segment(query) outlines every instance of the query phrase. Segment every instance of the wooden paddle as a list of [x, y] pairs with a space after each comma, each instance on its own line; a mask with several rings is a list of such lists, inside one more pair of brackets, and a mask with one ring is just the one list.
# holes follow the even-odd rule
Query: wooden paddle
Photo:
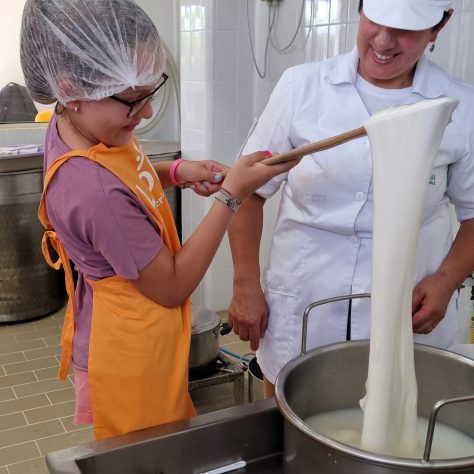
[[274, 155], [261, 161], [261, 163], [269, 165], [272, 164], [276, 164], [297, 159], [300, 159], [304, 156], [315, 152], [324, 150], [341, 144], [353, 139], [365, 136], [367, 133], [364, 127], [362, 127], [313, 143], [299, 147], [289, 151]]

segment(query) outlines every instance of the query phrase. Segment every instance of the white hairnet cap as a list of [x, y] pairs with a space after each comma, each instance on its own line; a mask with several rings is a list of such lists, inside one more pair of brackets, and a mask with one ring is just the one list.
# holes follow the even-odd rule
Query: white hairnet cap
[[153, 86], [158, 83], [165, 67], [166, 55], [155, 26], [147, 14], [133, 0], [27, 0], [23, 11], [20, 48], [21, 63], [28, 92], [35, 101], [42, 103], [60, 102], [65, 103], [74, 100], [99, 100], [135, 86]]
[[375, 23], [388, 27], [416, 31], [427, 29], [433, 27], [441, 21], [444, 11], [448, 10], [453, 0], [363, 0], [363, 9], [365, 16]]

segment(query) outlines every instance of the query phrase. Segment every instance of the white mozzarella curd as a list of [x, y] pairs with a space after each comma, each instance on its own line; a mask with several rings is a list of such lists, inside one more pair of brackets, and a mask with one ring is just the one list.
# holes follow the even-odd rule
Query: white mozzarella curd
[[371, 331], [369, 365], [365, 399], [361, 400], [364, 416], [361, 445], [366, 450], [385, 454], [409, 456], [416, 444], [417, 434], [417, 389], [415, 373], [412, 322], [412, 295], [415, 258], [424, 200], [435, 159], [444, 131], [458, 102], [448, 98], [421, 101], [408, 106], [390, 108], [373, 115], [366, 125], [371, 148], [374, 193], [371, 306]]
[[[366, 395], [360, 402], [363, 413], [359, 410], [356, 418], [353, 414], [335, 415], [336, 431], [330, 428], [331, 437], [375, 453], [410, 458], [420, 458], [420, 440], [426, 438], [426, 429], [417, 420], [417, 387], [415, 374], [412, 323], [412, 295], [415, 258], [424, 200], [435, 158], [445, 129], [458, 102], [448, 98], [421, 101], [413, 105], [391, 108], [373, 115], [365, 126], [370, 142], [373, 165], [374, 194], [370, 350]], [[438, 458], [451, 458], [459, 455], [452, 447], [456, 442], [447, 441], [454, 436], [448, 428], [446, 439], [440, 440], [440, 430], [437, 422], [435, 431], [438, 445], [448, 447], [435, 453]], [[464, 456], [474, 454], [474, 440], [463, 452]], [[323, 425], [317, 431], [325, 432]]]
[[[352, 446], [357, 448], [361, 448], [361, 440], [363, 420], [363, 414], [362, 410], [356, 408], [350, 409], [332, 411], [314, 415], [304, 421], [313, 430], [323, 434], [328, 437]], [[468, 457], [474, 455], [474, 439], [461, 432], [441, 423], [437, 422], [434, 434], [430, 458], [439, 460], [446, 459]], [[411, 451], [411, 457], [417, 459], [421, 459], [423, 455], [428, 425], [428, 420], [419, 416], [416, 423], [418, 433], [414, 447]]]

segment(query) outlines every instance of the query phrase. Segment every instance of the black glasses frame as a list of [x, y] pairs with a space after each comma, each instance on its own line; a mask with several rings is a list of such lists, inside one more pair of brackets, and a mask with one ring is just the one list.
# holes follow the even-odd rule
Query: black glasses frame
[[155, 96], [158, 91], [166, 82], [168, 78], [167, 74], [163, 73], [161, 77], [163, 81], [151, 92], [146, 96], [140, 99], [133, 101], [128, 101], [114, 95], [108, 97], [129, 107], [129, 111], [127, 114], [127, 119], [134, 116], [141, 111], [146, 104], [153, 100]]

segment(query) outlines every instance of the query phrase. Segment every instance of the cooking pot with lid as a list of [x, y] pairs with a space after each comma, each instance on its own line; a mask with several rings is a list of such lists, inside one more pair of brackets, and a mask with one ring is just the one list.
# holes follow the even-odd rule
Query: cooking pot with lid
[[[304, 324], [301, 355], [284, 366], [277, 378], [275, 390], [277, 404], [284, 418], [284, 465], [286, 474], [313, 472], [317, 468], [318, 474], [350, 473], [355, 474], [426, 473], [448, 474], [455, 473], [474, 473], [474, 456], [452, 459], [430, 459], [430, 444], [423, 459], [407, 459], [372, 453], [335, 440], [311, 429], [303, 420], [317, 413], [341, 409], [359, 407], [359, 400], [365, 395], [365, 384], [368, 372], [369, 341], [346, 342], [328, 345], [306, 353], [305, 341], [306, 325]], [[461, 355], [433, 347], [416, 344], [414, 349], [416, 374], [418, 385], [418, 414], [431, 420], [434, 424], [438, 420], [474, 438], [474, 361]], [[337, 297], [310, 305], [305, 312], [305, 323], [311, 309], [316, 306], [327, 302], [371, 296], [364, 294]], [[440, 401], [453, 399], [458, 402], [435, 406]]]
[[193, 310], [192, 315], [192, 322], [191, 341], [189, 357], [189, 370], [201, 369], [211, 364], [217, 359], [219, 352], [219, 334], [226, 335], [232, 330], [226, 323], [222, 324], [218, 314], [211, 310], [206, 308], [201, 307]]

